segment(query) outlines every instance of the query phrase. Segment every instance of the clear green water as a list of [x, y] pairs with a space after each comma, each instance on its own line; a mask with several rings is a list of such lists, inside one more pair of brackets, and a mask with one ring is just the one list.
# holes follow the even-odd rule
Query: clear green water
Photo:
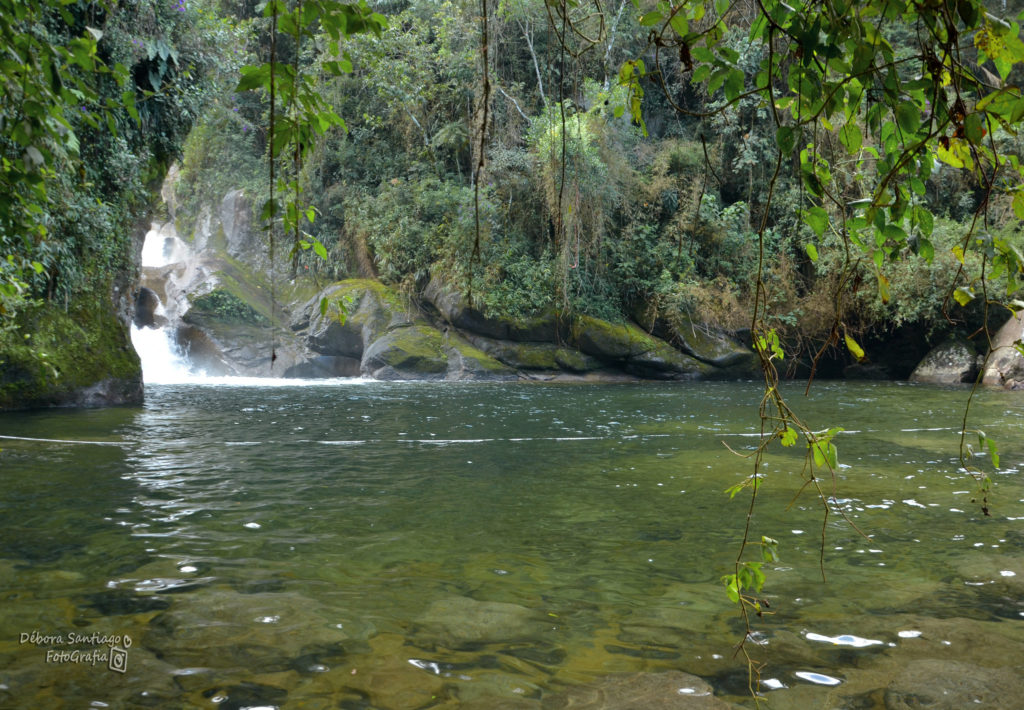
[[[677, 670], [701, 676], [723, 702], [750, 707], [745, 665], [731, 654], [744, 626], [718, 583], [735, 556], [747, 502], [722, 492], [749, 472], [749, 463], [728, 452], [755, 444], [757, 387], [752, 384], [562, 386], [355, 383], [304, 387], [156, 386], [141, 409], [20, 413], [0, 416], [0, 452], [0, 707], [549, 708], [611, 674]], [[970, 501], [974, 484], [957, 469], [958, 426], [967, 392], [896, 384], [822, 383], [799, 406], [811, 423], [844, 426], [835, 502], [871, 539], [864, 539], [833, 514], [825, 526], [824, 583], [819, 568], [823, 504], [808, 495], [787, 506], [800, 484], [801, 457], [780, 447], [769, 459], [753, 531], [778, 538], [782, 560], [769, 571], [765, 592], [775, 615], [756, 621], [766, 708], [885, 707], [884, 691], [897, 675], [926, 661], [986, 669], [998, 679], [1024, 676], [1024, 397], [987, 391], [975, 405], [973, 420], [1000, 442], [1002, 459], [989, 519]], [[91, 636], [129, 636], [124, 674], [55, 653], [109, 649]], [[57, 443], [26, 438], [103, 443]]]

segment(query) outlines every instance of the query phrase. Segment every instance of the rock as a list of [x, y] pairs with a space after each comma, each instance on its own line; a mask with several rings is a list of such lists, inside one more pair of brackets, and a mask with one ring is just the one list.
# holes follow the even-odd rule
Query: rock
[[628, 372], [642, 376], [670, 379], [696, 379], [706, 377], [713, 371], [711, 367], [673, 348], [663, 341], [647, 333], [632, 323], [615, 324], [588, 316], [581, 316], [574, 322], [571, 333], [572, 341], [584, 353], [595, 357], [609, 364], [619, 364]]
[[262, 248], [255, 240], [250, 227], [252, 211], [252, 206], [242, 190], [231, 190], [222, 199], [219, 211], [219, 216], [226, 244], [226, 250], [232, 257], [242, 259], [251, 258], [254, 251], [261, 254]]
[[669, 710], [677, 708], [681, 710], [726, 710], [732, 706], [714, 696], [711, 686], [698, 677], [674, 670], [660, 673], [641, 673], [609, 676], [592, 685], [575, 687], [543, 699], [542, 710], [560, 710], [567, 707], [576, 710]]
[[601, 361], [578, 350], [557, 345], [553, 343], [527, 343], [508, 340], [499, 340], [471, 336], [467, 337], [471, 343], [488, 355], [516, 370], [535, 371], [556, 371], [563, 370], [576, 373], [590, 372], [604, 367]]
[[338, 356], [322, 355], [294, 365], [286, 369], [283, 376], [287, 378], [308, 379], [348, 377], [357, 377], [360, 373], [360, 359]]
[[443, 645], [454, 648], [467, 644], [484, 643], [501, 643], [517, 641], [534, 640], [548, 629], [548, 624], [539, 613], [517, 604], [488, 601], [479, 601], [466, 597], [448, 597], [434, 602], [417, 621], [425, 634], [435, 639]]
[[933, 348], [917, 366], [908, 378], [913, 382], [937, 384], [954, 384], [974, 381], [977, 375], [977, 353], [972, 343], [966, 339], [951, 337]]
[[518, 379], [518, 375], [514, 370], [477, 348], [461, 337], [448, 335], [443, 335], [443, 339], [448, 341], [449, 345], [446, 349], [448, 358], [447, 380], [513, 380]]
[[737, 377], [756, 377], [760, 370], [757, 354], [744, 343], [750, 340], [749, 329], [742, 333], [730, 334], [696, 322], [681, 313], [670, 319], [660, 316], [648, 307], [633, 308], [633, 316], [638, 324], [647, 332], [669, 343], [678, 350], [718, 369], [728, 376]]
[[412, 325], [391, 330], [374, 341], [366, 350], [362, 358], [361, 371], [376, 379], [388, 380], [403, 379], [441, 379], [448, 373], [447, 355], [443, 346], [441, 333], [433, 328], [421, 325]]
[[624, 369], [628, 372], [642, 377], [654, 379], [670, 379], [685, 380], [706, 378], [714, 374], [714, 368], [692, 357], [677, 350], [663, 341], [657, 341], [652, 348], [630, 358]]
[[147, 327], [158, 328], [166, 324], [167, 319], [156, 312], [162, 305], [159, 296], [152, 289], [145, 287], [140, 287], [135, 298], [133, 321], [134, 325], [139, 328]]
[[993, 349], [983, 375], [983, 384], [1003, 386], [1009, 389], [1020, 389], [1020, 381], [1024, 381], [1024, 356], [1014, 348], [1014, 343], [1024, 338], [1024, 310], [1018, 312], [1005, 323], [995, 335], [992, 345]]
[[970, 707], [1009, 707], [1017, 705], [1013, 698], [1020, 699], [1024, 693], [1024, 678], [1021, 667], [986, 668], [959, 661], [949, 660], [923, 659], [908, 663], [885, 690], [885, 707], [889, 710], [907, 710], [925, 708], [932, 710], [957, 710]]
[[[412, 324], [417, 321], [404, 305], [397, 294], [380, 283], [362, 278], [339, 282], [323, 290], [302, 307], [292, 323], [292, 331], [305, 331], [306, 346], [318, 354], [361, 359], [366, 348], [387, 331]], [[321, 314], [321, 301], [326, 298], [328, 305], [326, 312]]]
[[557, 343], [560, 332], [557, 314], [553, 311], [521, 319], [494, 318], [486, 316], [477, 308], [470, 306], [465, 296], [450, 288], [443, 281], [433, 276], [421, 295], [425, 303], [434, 309], [443, 321], [462, 331], [487, 338], [523, 342]]

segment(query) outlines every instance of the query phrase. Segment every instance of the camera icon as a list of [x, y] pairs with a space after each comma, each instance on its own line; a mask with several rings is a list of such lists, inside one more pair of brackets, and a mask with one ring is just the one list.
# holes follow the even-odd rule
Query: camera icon
[[112, 646], [109, 651], [108, 669], [115, 672], [121, 673], [125, 673], [127, 669], [128, 651], [124, 648]]

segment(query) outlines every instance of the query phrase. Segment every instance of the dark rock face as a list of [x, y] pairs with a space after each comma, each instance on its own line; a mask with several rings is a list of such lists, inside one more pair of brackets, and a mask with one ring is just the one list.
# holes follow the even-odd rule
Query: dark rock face
[[934, 347], [917, 366], [908, 378], [913, 382], [940, 384], [956, 384], [975, 381], [978, 371], [978, 355], [972, 343], [965, 339], [951, 338]]
[[158, 316], [156, 312], [161, 304], [160, 298], [155, 291], [146, 287], [140, 287], [135, 298], [133, 321], [134, 325], [139, 328], [147, 327], [158, 328], [166, 324], [166, 318]]

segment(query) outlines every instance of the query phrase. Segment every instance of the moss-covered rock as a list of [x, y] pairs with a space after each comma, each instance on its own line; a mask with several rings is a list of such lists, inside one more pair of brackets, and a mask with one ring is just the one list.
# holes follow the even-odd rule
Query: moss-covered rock
[[431, 327], [422, 325], [410, 325], [391, 330], [375, 340], [367, 348], [362, 358], [361, 371], [377, 379], [389, 380], [398, 379], [440, 379], [445, 377], [448, 371], [448, 360], [441, 332]]
[[477, 308], [471, 305], [465, 295], [453, 289], [436, 277], [432, 277], [422, 294], [425, 304], [437, 314], [441, 320], [460, 330], [483, 337], [499, 340], [508, 340], [524, 342], [555, 342], [559, 339], [560, 329], [557, 313], [552, 311], [518, 319], [490, 317]]
[[578, 350], [557, 345], [553, 343], [521, 342], [474, 337], [472, 341], [481, 350], [495, 359], [516, 370], [529, 371], [559, 371], [563, 370], [577, 373], [590, 372], [604, 367], [601, 361]]
[[269, 325], [269, 320], [252, 306], [241, 298], [225, 288], [220, 287], [192, 300], [191, 307], [182, 319], [186, 322], [195, 325], [231, 324], [261, 326]]
[[[360, 359], [369, 345], [386, 332], [395, 328], [426, 323], [420, 316], [410, 312], [396, 292], [377, 282], [365, 279], [353, 279], [339, 282], [328, 287], [307, 302], [293, 320], [292, 329], [304, 332], [308, 348], [321, 355], [341, 356]], [[321, 307], [325, 300], [326, 310]]]
[[[68, 312], [53, 304], [47, 304], [23, 315], [21, 330], [6, 333], [0, 339], [0, 409], [17, 409], [46, 406], [100, 406], [141, 403], [143, 395], [142, 376], [140, 361], [131, 344], [128, 329], [118, 318], [111, 303], [100, 295], [79, 297]], [[20, 333], [31, 333], [31, 348]]]
[[510, 380], [519, 379], [515, 370], [487, 354], [459, 336], [442, 336], [447, 341], [448, 369], [447, 378], [454, 380]]

